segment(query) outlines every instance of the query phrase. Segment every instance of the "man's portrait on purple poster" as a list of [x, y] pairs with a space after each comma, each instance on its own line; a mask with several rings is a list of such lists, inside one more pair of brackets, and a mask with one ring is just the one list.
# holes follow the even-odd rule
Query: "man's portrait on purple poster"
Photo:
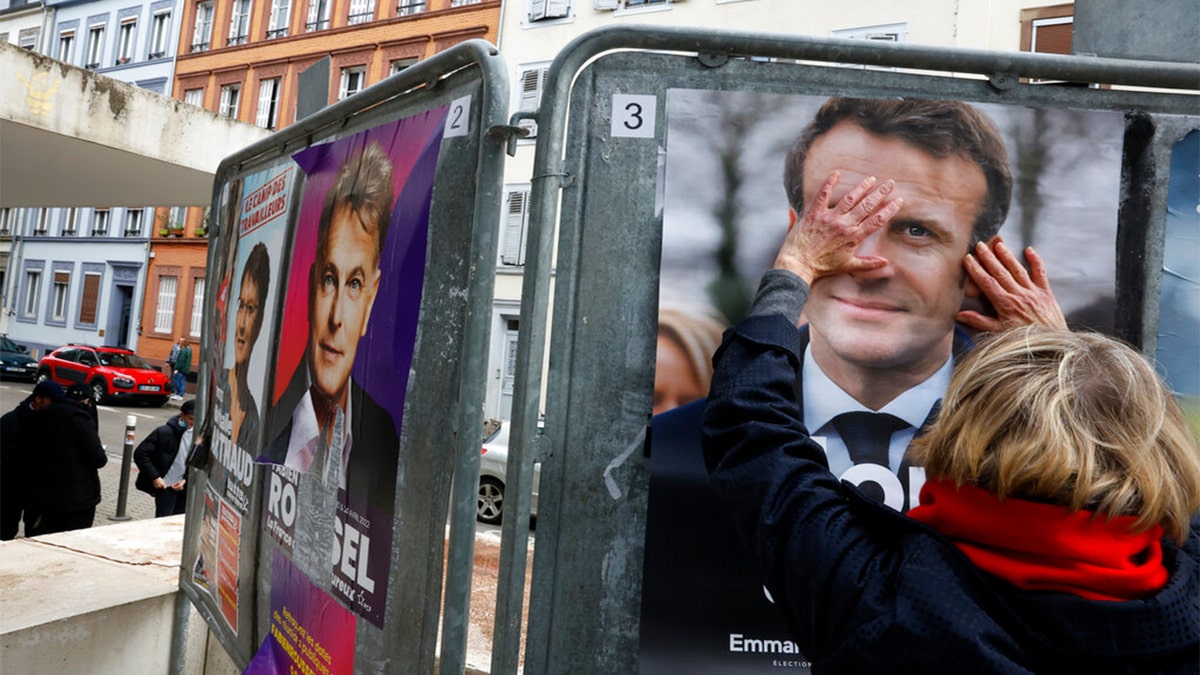
[[292, 157], [306, 177], [294, 231], [268, 418], [261, 461], [280, 464], [312, 477], [328, 488], [338, 485], [337, 536], [369, 536], [371, 550], [358, 550], [358, 570], [342, 575], [345, 581], [366, 581], [343, 595], [374, 591], [369, 619], [380, 623], [392, 532], [399, 453], [399, 434], [422, 294], [431, 198], [445, 115], [444, 106], [305, 150]]

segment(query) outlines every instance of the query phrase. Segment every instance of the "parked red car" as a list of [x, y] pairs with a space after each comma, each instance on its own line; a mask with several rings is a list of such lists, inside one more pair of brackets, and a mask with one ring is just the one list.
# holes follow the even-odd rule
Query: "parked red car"
[[66, 387], [79, 383], [90, 390], [94, 401], [98, 404], [110, 399], [135, 400], [158, 406], [165, 404], [169, 396], [168, 377], [131, 351], [123, 348], [69, 344], [53, 351], [41, 359], [38, 366], [36, 381], [51, 379]]

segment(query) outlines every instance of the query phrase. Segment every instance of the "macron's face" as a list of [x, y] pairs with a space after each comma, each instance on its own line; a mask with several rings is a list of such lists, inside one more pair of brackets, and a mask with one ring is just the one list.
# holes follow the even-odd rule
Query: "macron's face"
[[319, 247], [310, 282], [309, 322], [312, 357], [312, 378], [319, 391], [339, 402], [344, 402], [359, 340], [365, 333], [379, 281], [375, 236], [365, 230], [357, 214], [347, 207], [340, 205], [334, 209], [324, 250]]
[[895, 181], [894, 196], [904, 198], [903, 208], [889, 223], [863, 241], [857, 254], [881, 256], [889, 261], [883, 268], [822, 278], [814, 283], [804, 311], [810, 322], [814, 355], [834, 380], [840, 367], [885, 368], [931, 373], [949, 357], [952, 348], [954, 318], [963, 300], [965, 280], [962, 259], [968, 250], [974, 222], [988, 192], [982, 169], [965, 157], [936, 158], [902, 140], [875, 135], [845, 121], [814, 141], [806, 159], [803, 176], [805, 205], [811, 205], [824, 179], [834, 170], [841, 171], [840, 183], [831, 195], [833, 204], [868, 176]]
[[254, 343], [257, 338], [258, 328], [261, 324], [261, 316], [262, 308], [259, 304], [258, 295], [259, 288], [255, 282], [248, 277], [243, 277], [238, 303], [235, 328], [235, 361], [239, 364], [244, 364], [248, 362]]

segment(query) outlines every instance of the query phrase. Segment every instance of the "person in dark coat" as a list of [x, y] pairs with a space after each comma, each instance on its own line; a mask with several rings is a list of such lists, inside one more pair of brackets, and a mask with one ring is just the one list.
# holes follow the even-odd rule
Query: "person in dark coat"
[[186, 503], [186, 460], [194, 422], [195, 400], [186, 400], [181, 406], [180, 413], [152, 431], [134, 450], [134, 459], [139, 472], [135, 482], [136, 488], [151, 495], [155, 501], [155, 518], [185, 513]]
[[98, 412], [95, 405], [95, 401], [89, 389], [80, 384], [74, 384], [66, 389], [66, 396], [81, 405], [89, 414], [92, 420], [94, 429], [99, 432]]
[[[801, 421], [793, 390], [801, 358], [793, 326], [812, 285], [828, 275], [886, 264], [879, 256], [856, 256], [858, 243], [887, 223], [891, 215], [864, 188], [833, 202], [825, 195], [813, 220], [798, 224], [787, 236], [774, 269], [765, 278], [748, 318], [728, 333], [714, 360], [716, 368], [702, 430], [702, 442], [713, 482], [793, 634], [793, 651], [810, 659], [813, 672], [1196, 672], [1200, 665], [1200, 626], [1195, 617], [1200, 590], [1200, 451], [1178, 406], [1145, 358], [1116, 340], [1037, 324], [1008, 330], [984, 341], [956, 367], [936, 419], [908, 452], [928, 473], [917, 505], [907, 516], [879, 505], [830, 472], [824, 451]], [[998, 307], [1049, 290], [1042, 271], [1004, 263], [979, 248], [966, 270]]]
[[62, 387], [53, 381], [43, 381], [34, 388], [30, 405], [31, 413], [25, 418], [21, 433], [26, 442], [25, 461], [28, 468], [25, 508], [26, 537], [92, 527], [96, 507], [101, 500], [101, 488], [98, 470], [107, 463], [107, 457], [89, 413], [77, 403], [67, 398]]
[[0, 417], [0, 540], [13, 540], [20, 529], [20, 521], [24, 508], [27, 477], [27, 468], [25, 464], [25, 443], [22, 433], [22, 428], [31, 412], [30, 405], [33, 399], [31, 395], [23, 400], [12, 410]]

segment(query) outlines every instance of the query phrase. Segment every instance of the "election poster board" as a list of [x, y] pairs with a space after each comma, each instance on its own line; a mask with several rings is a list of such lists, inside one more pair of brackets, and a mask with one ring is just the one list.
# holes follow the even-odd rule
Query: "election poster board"
[[222, 233], [226, 255], [212, 275], [218, 283], [216, 310], [206, 318], [206, 331], [216, 339], [206, 354], [210, 396], [206, 413], [207, 457], [200, 467], [206, 472], [198, 545], [184, 561], [195, 596], [233, 635], [238, 635], [252, 619], [251, 607], [243, 601], [253, 593], [254, 544], [257, 533], [247, 526], [253, 510], [253, 460], [260, 444], [262, 390], [268, 365], [268, 344], [273, 331], [280, 270], [296, 179], [296, 167], [288, 160], [226, 184], [217, 218], [231, 226], [217, 229]]
[[1200, 353], [1200, 130], [1192, 130], [1174, 146], [1171, 156], [1160, 306], [1157, 352], [1157, 358], [1167, 382], [1188, 419], [1194, 433], [1200, 436]]
[[[279, 287], [283, 297], [279, 337], [272, 360], [271, 390], [258, 462], [266, 463], [262, 529], [276, 542], [270, 554], [274, 561], [283, 556], [320, 591], [375, 627], [383, 628], [388, 594], [405, 393], [412, 357], [423, 288], [431, 200], [447, 107], [442, 106], [299, 151], [291, 158], [304, 178], [292, 238], [288, 271]], [[300, 622], [293, 630], [316, 630]]]
[[[711, 371], [705, 345], [716, 345], [712, 333], [743, 318], [763, 271], [770, 269], [789, 224], [789, 202], [783, 178], [788, 152], [827, 98], [750, 92], [671, 89], [667, 94], [662, 253], [659, 335], [643, 580], [639, 663], [641, 673], [806, 672], [811, 665], [797, 646], [710, 487], [699, 444], [699, 426]], [[1114, 323], [1117, 222], [1124, 120], [1120, 113], [1069, 109], [970, 104], [994, 125], [1006, 147], [1013, 186], [1007, 215], [998, 233], [1015, 252], [1032, 245], [1046, 262], [1054, 291], [1071, 325], [1112, 332]], [[831, 453], [835, 473], [897, 509], [906, 510], [914, 502], [925, 477], [919, 466], [866, 467], [846, 458], [839, 464]], [[898, 259], [894, 278], [886, 283], [899, 298], [962, 296], [962, 276], [949, 268], [940, 271], [946, 288], [931, 288], [929, 271], [905, 270]], [[908, 437], [919, 427], [937, 397], [925, 403]], [[966, 297], [962, 306], [987, 310], [979, 301]], [[920, 183], [914, 175], [877, 176]], [[895, 236], [926, 236], [918, 227]], [[971, 336], [960, 329], [956, 342], [966, 345]], [[953, 194], [945, 185], [929, 185], [936, 193]], [[669, 401], [680, 407], [664, 411], [659, 401]], [[895, 337], [881, 330], [881, 341]]]

